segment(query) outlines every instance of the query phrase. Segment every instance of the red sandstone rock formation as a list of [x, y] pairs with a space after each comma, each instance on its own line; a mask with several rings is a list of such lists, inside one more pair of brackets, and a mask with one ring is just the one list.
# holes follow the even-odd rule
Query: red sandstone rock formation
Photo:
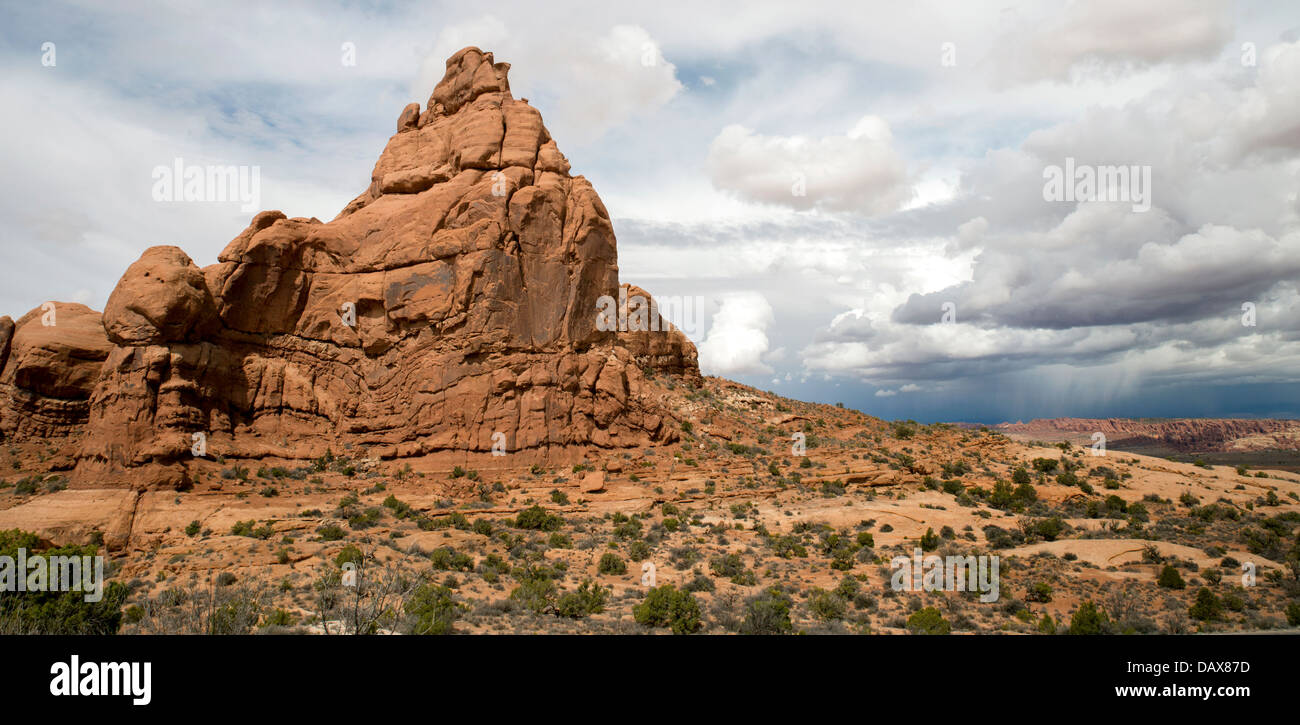
[[[588, 447], [631, 447], [676, 440], [675, 430], [642, 370], [699, 378], [695, 348], [679, 331], [621, 333], [597, 325], [598, 301], [619, 291], [616, 243], [608, 212], [586, 178], [573, 176], [536, 110], [510, 94], [506, 65], [474, 47], [455, 53], [423, 112], [415, 103], [404, 109], [366, 189], [329, 223], [264, 211], [219, 255], [219, 263], [202, 270], [175, 247], [152, 247], [125, 273], [107, 304], [94, 376], [77, 366], [77, 392], [86, 433], [76, 470], [79, 483], [149, 488], [186, 485], [192, 449], [200, 436], [210, 456], [308, 458], [347, 446], [380, 457], [403, 457], [446, 452], [486, 452], [503, 439], [507, 450], [549, 454]], [[33, 345], [21, 320], [13, 342], [14, 354]], [[6, 414], [20, 430], [34, 415]]]
[[112, 346], [104, 335], [100, 314], [80, 304], [53, 303], [53, 308], [39, 307], [27, 313], [15, 323], [8, 317], [0, 318], [0, 435], [12, 439], [65, 437], [79, 430], [87, 421], [89, 399], [100, 369]]
[[698, 369], [698, 355], [694, 344], [679, 330], [667, 320], [661, 317], [651, 295], [637, 285], [623, 284], [618, 301], [619, 340], [632, 354], [637, 363], [642, 367], [686, 376], [698, 384], [703, 382]]

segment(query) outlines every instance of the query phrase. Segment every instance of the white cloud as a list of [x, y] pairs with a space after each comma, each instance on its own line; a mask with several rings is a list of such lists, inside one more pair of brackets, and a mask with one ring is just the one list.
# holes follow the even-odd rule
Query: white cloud
[[1003, 79], [1023, 82], [1044, 79], [1067, 80], [1072, 71], [1148, 65], [1173, 60], [1202, 59], [1212, 57], [1222, 48], [1232, 33], [1231, 7], [1226, 0], [1149, 0], [1140, 3], [1126, 0], [1079, 0], [1068, 5], [1065, 10], [1044, 6], [1015, 19], [996, 45], [995, 57]]
[[912, 198], [915, 193], [908, 183], [906, 164], [895, 148], [888, 123], [878, 117], [868, 115], [859, 119], [845, 135], [814, 138], [803, 136], [764, 136], [738, 124], [727, 125], [710, 145], [707, 163], [710, 176], [716, 187], [734, 192], [744, 199], [803, 210], [814, 209], [875, 215], [893, 211]]
[[770, 347], [766, 331], [773, 320], [773, 309], [761, 293], [753, 292], [729, 294], [723, 297], [718, 311], [714, 314], [711, 326], [706, 339], [698, 345], [700, 365], [705, 374], [733, 375], [738, 374], [769, 374], [773, 371], [762, 359]]
[[1247, 150], [1275, 148], [1291, 155], [1300, 150], [1300, 40], [1290, 43], [1271, 46], [1262, 53], [1259, 75], [1255, 86], [1244, 91], [1241, 102], [1234, 106], [1230, 115], [1243, 148]]

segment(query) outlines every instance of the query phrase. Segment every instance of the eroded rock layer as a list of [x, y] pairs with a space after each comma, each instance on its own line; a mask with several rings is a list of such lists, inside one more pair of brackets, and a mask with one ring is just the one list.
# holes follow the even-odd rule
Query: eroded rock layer
[[100, 314], [83, 305], [68, 303], [48, 303], [29, 312], [16, 322], [7, 317], [0, 317], [0, 435], [9, 439], [66, 437], [79, 431], [87, 421], [91, 394], [103, 363], [113, 348], [103, 332]]

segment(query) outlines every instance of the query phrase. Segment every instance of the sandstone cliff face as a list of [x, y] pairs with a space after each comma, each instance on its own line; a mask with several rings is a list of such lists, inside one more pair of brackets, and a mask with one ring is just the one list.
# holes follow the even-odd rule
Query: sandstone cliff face
[[53, 303], [53, 309], [38, 307], [14, 322], [8, 317], [0, 318], [0, 435], [10, 439], [65, 437], [78, 431], [87, 422], [90, 396], [101, 367], [112, 347], [103, 332], [100, 314], [83, 305], [68, 303]]
[[636, 285], [623, 284], [618, 299], [618, 335], [619, 343], [626, 347], [640, 367], [686, 376], [696, 384], [703, 383], [698, 368], [698, 354], [694, 345], [682, 332], [661, 316], [650, 294]]
[[609, 214], [586, 178], [574, 177], [535, 109], [510, 94], [506, 65], [475, 47], [455, 53], [425, 109], [408, 105], [374, 168], [369, 187], [329, 223], [269, 211], [258, 214], [211, 267], [200, 269], [177, 247], [154, 247], [129, 268], [110, 298], [103, 320], [102, 371], [90, 377], [88, 424], [77, 470], [79, 480], [147, 487], [183, 486], [196, 441], [211, 455], [305, 458], [350, 447], [382, 458], [449, 452], [487, 452], [502, 443], [507, 451], [555, 454], [578, 447], [631, 447], [675, 440], [676, 434], [647, 384], [642, 369], [699, 378], [694, 346], [678, 331], [626, 334], [597, 325], [597, 300], [619, 292], [617, 253]]

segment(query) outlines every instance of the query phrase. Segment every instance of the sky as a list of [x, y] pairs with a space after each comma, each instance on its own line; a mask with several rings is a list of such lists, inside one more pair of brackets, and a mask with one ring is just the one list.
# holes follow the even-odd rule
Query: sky
[[511, 90], [537, 107], [573, 170], [591, 180], [614, 220], [622, 279], [649, 290], [698, 346], [702, 370], [791, 397], [846, 405], [888, 419], [987, 422], [1062, 416], [1300, 416], [1300, 7], [1293, 2], [1182, 1], [822, 3], [805, 2], [512, 3], [11, 3], [0, 26], [0, 92], [7, 101], [1, 145], [0, 313], [16, 317], [48, 300], [77, 301], [101, 310], [123, 270], [150, 246], [173, 243], [207, 266], [254, 216], [240, 201], [169, 201], [158, 196], [156, 167], [230, 165], [258, 168], [258, 208], [329, 220], [363, 189], [404, 105], [426, 101], [452, 52], [472, 44], [511, 64]]

